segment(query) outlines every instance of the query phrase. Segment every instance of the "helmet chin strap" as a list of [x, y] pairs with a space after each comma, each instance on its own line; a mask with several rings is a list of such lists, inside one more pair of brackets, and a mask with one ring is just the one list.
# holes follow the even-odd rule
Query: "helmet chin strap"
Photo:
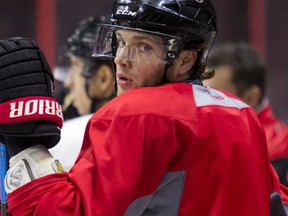
[[114, 94], [117, 95], [118, 88], [117, 83], [116, 70], [117, 72], [116, 68], [116, 64], [114, 62], [113, 64], [113, 69], [114, 81], [113, 86], [114, 84]]
[[163, 72], [162, 80], [161, 80], [160, 84], [164, 84], [172, 82], [168, 80], [167, 77], [168, 70], [169, 68], [172, 64], [173, 63], [169, 62], [166, 64], [165, 65]]
[[165, 65], [162, 80], [160, 83], [161, 84], [171, 83], [172, 82], [167, 79], [168, 70], [173, 64], [176, 58], [178, 58], [182, 49], [184, 45], [185, 41], [180, 43], [178, 45], [178, 49], [173, 49], [174, 46], [176, 46], [177, 44], [173, 44], [173, 42], [169, 41], [169, 39], [165, 37], [163, 37], [163, 39], [164, 43], [170, 45], [170, 47], [173, 50], [167, 50], [166, 57], [166, 59], [167, 63]]

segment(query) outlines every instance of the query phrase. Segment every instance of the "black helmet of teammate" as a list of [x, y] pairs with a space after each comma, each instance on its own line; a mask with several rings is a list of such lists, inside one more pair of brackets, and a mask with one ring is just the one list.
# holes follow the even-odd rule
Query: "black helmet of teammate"
[[108, 65], [113, 71], [113, 65], [111, 59], [103, 58], [96, 58], [92, 56], [93, 44], [96, 35], [98, 30], [97, 25], [100, 24], [106, 24], [111, 23], [111, 15], [103, 15], [95, 17], [89, 17], [80, 21], [77, 27], [71, 35], [67, 39], [67, 54], [76, 56], [82, 59], [84, 63], [84, 67], [81, 75], [86, 79], [85, 86], [87, 96], [94, 100], [92, 102], [91, 112], [95, 111], [98, 102], [101, 102], [101, 99], [93, 97], [89, 94], [90, 84], [90, 80], [97, 72], [99, 67], [103, 65]]
[[[194, 78], [198, 78], [202, 73], [206, 65], [206, 60], [211, 47], [214, 42], [217, 30], [217, 22], [216, 13], [210, 0], [117, 0], [114, 6], [112, 16], [111, 18], [112, 24], [111, 28], [118, 29], [131, 29], [139, 31], [144, 31], [149, 33], [158, 34], [164, 39], [164, 44], [167, 48], [167, 55], [166, 60], [169, 66], [178, 56], [181, 50], [186, 49], [193, 49], [198, 51], [198, 56], [195, 64], [194, 65], [194, 70], [197, 71]], [[99, 40], [103, 36], [102, 43], [96, 41], [94, 53], [95, 56], [100, 55], [108, 56], [110, 51], [110, 55], [113, 56], [113, 46], [115, 46], [111, 32], [101, 31], [102, 26], [99, 31]], [[111, 51], [107, 50], [109, 43], [112, 47]], [[111, 36], [110, 40], [106, 35]]]
[[92, 53], [93, 41], [97, 32], [97, 25], [100, 24], [110, 23], [111, 16], [109, 15], [100, 15], [102, 16], [94, 17], [89, 17], [80, 21], [77, 27], [74, 31], [67, 39], [67, 53], [70, 54], [89, 60], [92, 60]]

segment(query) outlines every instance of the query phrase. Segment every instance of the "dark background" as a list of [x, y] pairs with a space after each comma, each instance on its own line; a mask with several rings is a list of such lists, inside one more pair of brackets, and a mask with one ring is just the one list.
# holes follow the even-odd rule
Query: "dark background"
[[[228, 41], [246, 41], [252, 43], [265, 58], [268, 66], [268, 95], [274, 111], [277, 117], [288, 123], [288, 86], [286, 83], [288, 80], [288, 75], [286, 71], [288, 67], [288, 60], [286, 59], [288, 55], [288, 23], [287, 25], [288, 15], [287, 11], [288, 5], [288, 0], [277, 0], [277, 4], [274, 0], [212, 0], [218, 15], [218, 19], [219, 29], [216, 43]], [[95, 16], [110, 13], [114, 0], [9, 0], [0, 0], [0, 39], [16, 36], [30, 37], [37, 42], [44, 52], [52, 68], [54, 67], [58, 50], [64, 45], [66, 39], [74, 29], [79, 21], [90, 16]]]

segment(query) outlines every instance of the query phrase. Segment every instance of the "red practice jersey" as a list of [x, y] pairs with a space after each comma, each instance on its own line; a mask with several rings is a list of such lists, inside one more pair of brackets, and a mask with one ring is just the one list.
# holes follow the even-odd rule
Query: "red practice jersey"
[[8, 196], [9, 211], [14, 215], [61, 216], [65, 215], [106, 216], [136, 216], [140, 215], [153, 216], [189, 216], [193, 215], [206, 216], [244, 216], [253, 215], [269, 216], [269, 201], [272, 188], [271, 183], [271, 175], [265, 135], [254, 111], [236, 97], [211, 89], [187, 83], [176, 83], [161, 86], [133, 89], [119, 96], [100, 109], [88, 122], [82, 148], [76, 163], [69, 173], [49, 175], [35, 180], [19, 188]]
[[269, 155], [271, 160], [274, 160], [284, 158], [288, 158], [288, 128], [283, 122], [276, 118], [268, 101], [266, 100], [265, 100], [261, 107], [261, 111], [258, 112], [258, 117], [263, 126], [266, 133], [267, 138], [267, 142]]

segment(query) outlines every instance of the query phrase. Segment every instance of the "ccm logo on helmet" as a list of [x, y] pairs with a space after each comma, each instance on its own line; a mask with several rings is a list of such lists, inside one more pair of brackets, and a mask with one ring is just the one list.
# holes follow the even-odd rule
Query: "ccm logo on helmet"
[[135, 17], [137, 14], [137, 12], [130, 11], [126, 10], [117, 10], [116, 14], [119, 15], [125, 15]]
[[62, 112], [61, 107], [57, 102], [48, 100], [40, 99], [41, 100], [32, 99], [34, 100], [29, 100], [25, 102], [23, 101], [11, 102], [10, 105], [10, 112], [9, 117], [12, 118], [35, 115], [35, 114], [42, 115], [46, 114], [47, 115], [56, 115], [61, 118], [62, 118]]

